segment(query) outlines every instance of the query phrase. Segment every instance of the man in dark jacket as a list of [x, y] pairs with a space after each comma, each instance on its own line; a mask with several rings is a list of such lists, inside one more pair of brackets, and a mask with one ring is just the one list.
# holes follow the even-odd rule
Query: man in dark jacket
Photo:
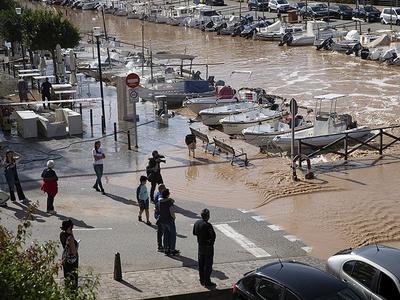
[[208, 209], [203, 209], [201, 213], [202, 219], [197, 221], [194, 225], [193, 230], [193, 235], [197, 236], [198, 244], [198, 259], [199, 269], [200, 283], [207, 287], [213, 287], [217, 285], [212, 282], [210, 277], [212, 272], [212, 268], [214, 252], [214, 245], [216, 237], [213, 227], [208, 221], [210, 217], [210, 213]]
[[148, 165], [146, 168], [147, 176], [148, 180], [151, 184], [150, 196], [150, 200], [154, 203], [154, 193], [157, 185], [160, 184], [164, 184], [163, 179], [161, 175], [160, 168], [160, 164], [161, 162], [166, 163], [165, 158], [164, 156], [159, 154], [155, 149], [152, 153], [152, 157], [150, 158], [149, 159]]

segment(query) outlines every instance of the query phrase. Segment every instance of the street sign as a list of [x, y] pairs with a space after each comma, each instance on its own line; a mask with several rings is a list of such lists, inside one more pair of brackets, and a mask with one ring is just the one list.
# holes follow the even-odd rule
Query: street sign
[[290, 112], [292, 116], [296, 116], [298, 112], [298, 106], [297, 102], [293, 97], [290, 101]]
[[137, 91], [133, 89], [129, 89], [129, 98], [130, 102], [138, 102], [139, 100], [138, 93]]
[[126, 85], [130, 88], [136, 88], [140, 83], [140, 76], [135, 73], [131, 73], [127, 75], [126, 80]]

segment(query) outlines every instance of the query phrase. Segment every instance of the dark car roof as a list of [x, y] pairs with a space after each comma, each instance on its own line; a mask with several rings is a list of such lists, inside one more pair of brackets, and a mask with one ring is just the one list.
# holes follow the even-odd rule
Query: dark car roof
[[394, 275], [400, 280], [400, 263], [399, 265], [400, 257], [400, 249], [382, 245], [370, 245], [351, 251], [355, 254], [365, 258], [381, 266], [386, 269]]
[[257, 274], [267, 277], [287, 287], [294, 292], [300, 294], [306, 299], [313, 299], [323, 295], [325, 295], [339, 291], [347, 287], [345, 284], [333, 276], [316, 268], [299, 262], [291, 261], [287, 261], [283, 262], [276, 262], [268, 264], [256, 270]]

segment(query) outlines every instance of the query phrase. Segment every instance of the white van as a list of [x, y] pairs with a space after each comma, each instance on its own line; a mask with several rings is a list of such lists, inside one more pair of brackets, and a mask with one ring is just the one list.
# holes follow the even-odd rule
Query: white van
[[383, 24], [395, 24], [400, 26], [400, 7], [395, 7], [391, 8], [384, 8], [380, 16], [381, 22]]

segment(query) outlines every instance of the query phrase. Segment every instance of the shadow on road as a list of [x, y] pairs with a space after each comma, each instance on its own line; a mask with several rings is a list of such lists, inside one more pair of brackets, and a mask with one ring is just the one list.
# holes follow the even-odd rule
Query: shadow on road
[[138, 292], [142, 293], [143, 291], [138, 288], [137, 288], [130, 283], [124, 280], [123, 280], [121, 281], [120, 282], [120, 283], [128, 287], [129, 288], [130, 288]]
[[127, 205], [131, 205], [138, 206], [138, 205], [135, 201], [125, 198], [109, 193], [106, 193], [105, 195], [110, 198], [114, 200], [122, 203]]
[[175, 204], [176, 212], [177, 213], [179, 213], [189, 218], [196, 219], [200, 219], [200, 215], [199, 217], [198, 214], [189, 210], [183, 208], [176, 205]]

